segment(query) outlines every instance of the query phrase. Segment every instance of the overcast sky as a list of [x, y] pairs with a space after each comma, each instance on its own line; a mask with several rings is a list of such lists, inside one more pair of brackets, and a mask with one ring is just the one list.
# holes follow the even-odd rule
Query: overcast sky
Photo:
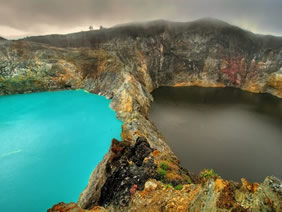
[[190, 21], [205, 17], [211, 17], [220, 19], [257, 33], [266, 34], [282, 35], [282, 0], [0, 0], [0, 36], [8, 38], [16, 38], [25, 36], [55, 33], [68, 33], [78, 31], [87, 30], [90, 25], [97, 29], [100, 25], [107, 27], [122, 23], [141, 21], [146, 21], [158, 19], [163, 19], [175, 21]]

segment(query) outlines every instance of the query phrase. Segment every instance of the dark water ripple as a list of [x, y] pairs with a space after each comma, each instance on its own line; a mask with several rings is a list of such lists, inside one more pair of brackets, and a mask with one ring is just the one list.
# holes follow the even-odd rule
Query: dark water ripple
[[237, 89], [231, 88], [210, 88], [188, 87], [175, 88], [167, 87], [163, 87], [154, 91], [153, 94], [155, 100], [150, 111], [150, 118], [157, 126], [166, 138], [172, 149], [182, 162], [183, 166], [193, 172], [197, 173], [204, 168], [214, 168], [216, 172], [224, 178], [239, 181], [243, 176], [251, 181], [257, 181], [261, 182], [266, 176], [273, 175], [282, 178], [282, 100], [267, 94], [254, 94]]

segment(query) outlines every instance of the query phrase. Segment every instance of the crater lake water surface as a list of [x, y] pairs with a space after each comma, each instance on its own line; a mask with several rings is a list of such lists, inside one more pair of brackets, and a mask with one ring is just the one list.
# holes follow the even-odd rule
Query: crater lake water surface
[[181, 161], [183, 166], [192, 172], [197, 173], [205, 168], [212, 168], [225, 179], [230, 179], [238, 181], [243, 177], [251, 181], [263, 181], [266, 176], [273, 175], [282, 179], [282, 100], [267, 94], [254, 94], [231, 88], [210, 88], [188, 87], [175, 88], [169, 87], [162, 87], [153, 92], [154, 101], [150, 110], [150, 118], [156, 125], [160, 131], [166, 138], [171, 148]]
[[81, 90], [77, 91], [66, 91], [37, 93], [33, 94], [15, 95], [0, 97], [0, 211], [17, 211], [42, 212], [60, 202], [76, 202], [80, 194], [86, 186], [91, 173], [109, 149], [112, 138], [120, 139], [121, 127], [121, 123], [116, 117], [114, 111], [109, 108], [110, 101], [104, 97], [87, 93]]

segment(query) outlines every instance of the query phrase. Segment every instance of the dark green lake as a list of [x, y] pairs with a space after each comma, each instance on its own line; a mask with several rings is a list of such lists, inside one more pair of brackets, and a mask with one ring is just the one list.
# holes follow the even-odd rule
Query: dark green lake
[[122, 123], [116, 118], [115, 113], [109, 106], [110, 101], [104, 97], [80, 91], [65, 91], [5, 96], [0, 97], [0, 211], [14, 212], [18, 211], [35, 212], [42, 212], [60, 202], [76, 202], [80, 194], [86, 186], [91, 173], [109, 149], [112, 138], [120, 139], [121, 127]]
[[224, 178], [239, 181], [243, 176], [251, 181], [263, 181], [266, 176], [273, 175], [282, 179], [282, 100], [267, 94], [255, 94], [243, 91], [233, 88], [210, 88], [188, 87], [175, 88], [169, 87], [162, 87], [153, 91], [154, 101], [150, 110], [150, 118], [156, 125], [160, 131], [166, 138], [171, 148], [181, 161], [183, 166], [192, 172], [197, 173], [205, 168], [212, 168], [220, 175]]

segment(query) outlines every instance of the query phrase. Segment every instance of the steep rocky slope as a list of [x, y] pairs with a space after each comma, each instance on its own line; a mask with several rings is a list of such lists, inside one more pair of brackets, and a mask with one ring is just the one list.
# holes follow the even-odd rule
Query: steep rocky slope
[[[122, 144], [113, 141], [111, 149], [91, 175], [88, 186], [81, 195], [78, 204], [59, 204], [49, 211], [78, 211], [100, 205], [109, 210], [130, 210], [134, 211], [163, 210], [173, 211], [182, 210], [226, 211], [231, 210], [245, 211], [249, 209], [270, 211], [275, 210], [282, 210], [281, 196], [282, 192], [281, 182], [275, 177], [266, 178], [265, 182], [260, 184], [252, 184], [243, 179], [242, 184], [225, 181], [210, 171], [203, 172], [201, 176], [194, 176], [183, 168], [153, 123], [147, 118], [150, 105], [153, 100], [150, 92], [160, 86], [189, 86], [222, 87], [231, 86], [258, 93], [266, 92], [282, 98], [282, 38], [277, 37], [256, 35], [221, 21], [203, 19], [198, 21], [186, 23], [179, 23], [160, 21], [119, 26], [108, 29], [70, 34], [32, 37], [19, 41], [0, 41], [0, 94], [5, 95], [9, 94], [64, 89], [85, 89], [112, 99], [111, 106], [117, 113], [118, 118], [124, 122], [122, 132]], [[103, 209], [95, 207], [94, 211]], [[175, 189], [165, 184], [171, 184]]]

